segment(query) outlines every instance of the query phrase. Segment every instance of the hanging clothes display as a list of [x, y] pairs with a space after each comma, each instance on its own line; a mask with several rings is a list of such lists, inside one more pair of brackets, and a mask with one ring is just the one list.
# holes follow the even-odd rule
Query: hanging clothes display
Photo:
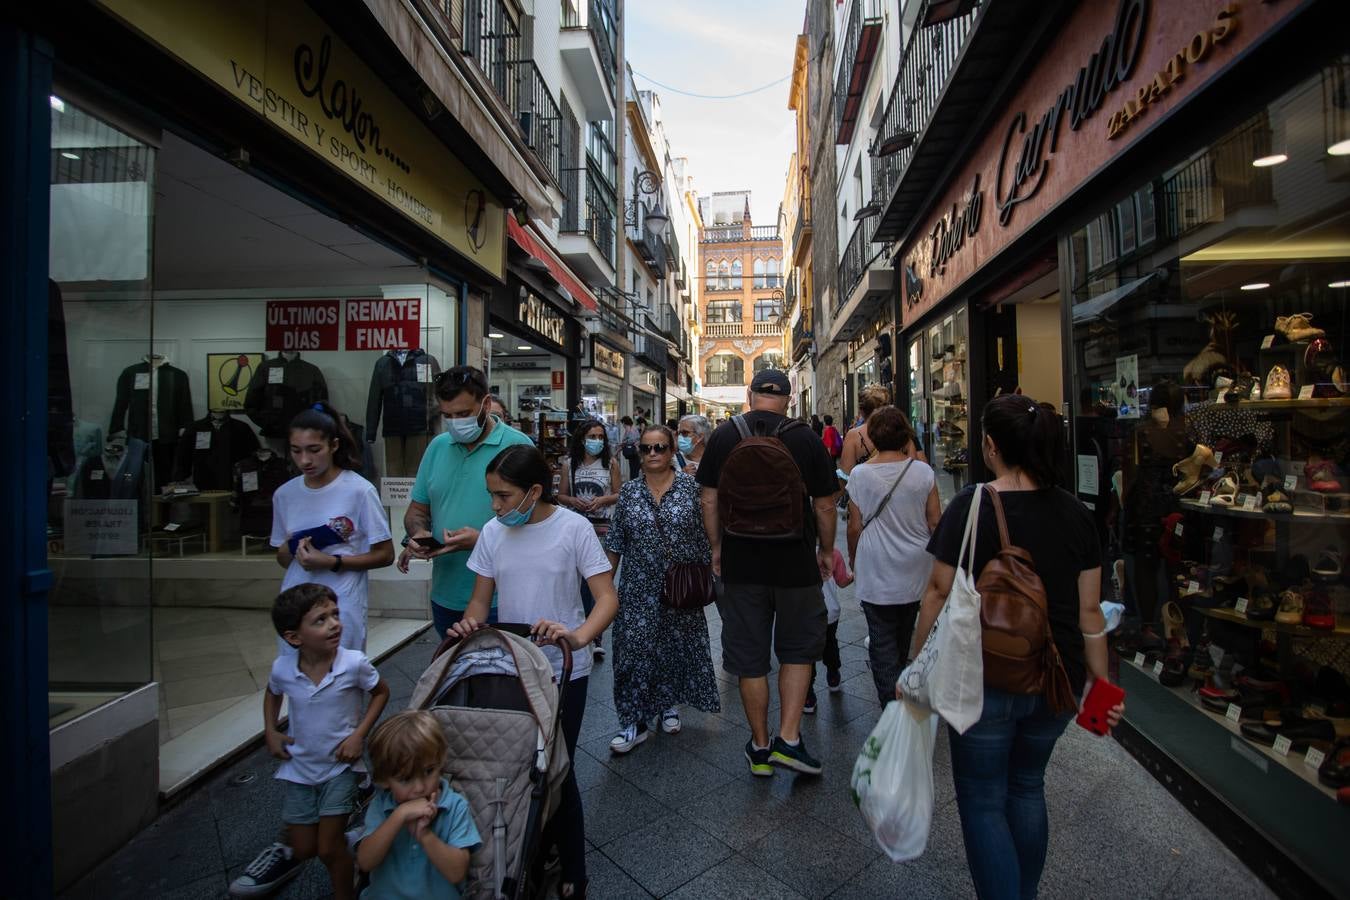
[[283, 351], [276, 357], [265, 361], [253, 375], [244, 402], [245, 412], [259, 428], [263, 437], [283, 440], [287, 437], [286, 430], [292, 418], [302, 410], [329, 398], [328, 386], [319, 368], [301, 358], [299, 353]]
[[247, 457], [259, 448], [259, 442], [252, 428], [227, 413], [212, 413], [206, 417], [191, 424], [183, 433], [179, 441], [174, 469], [174, 480], [190, 480], [199, 491], [231, 489], [234, 465]]
[[260, 449], [234, 465], [233, 474], [234, 502], [239, 515], [239, 530], [241, 535], [265, 538], [270, 538], [272, 523], [272, 498], [277, 489], [296, 474], [287, 460], [268, 449]]
[[141, 487], [147, 446], [146, 442], [130, 437], [125, 443], [110, 440], [100, 455], [91, 456], [83, 462], [77, 476], [75, 491], [76, 498], [101, 500], [114, 499], [140, 499]]
[[171, 479], [179, 434], [194, 421], [189, 378], [186, 372], [171, 365], [165, 356], [148, 353], [143, 362], [127, 367], [118, 377], [115, 402], [109, 431], [110, 435], [125, 431], [128, 438], [147, 442], [150, 448], [154, 489], [158, 490]]
[[439, 413], [433, 384], [441, 369], [436, 359], [421, 349], [409, 350], [392, 350], [377, 359], [371, 378], [366, 415], [367, 441], [374, 443], [383, 413], [383, 435], [385, 439], [385, 468], [390, 476], [399, 477], [413, 476], [429, 441], [439, 429]]

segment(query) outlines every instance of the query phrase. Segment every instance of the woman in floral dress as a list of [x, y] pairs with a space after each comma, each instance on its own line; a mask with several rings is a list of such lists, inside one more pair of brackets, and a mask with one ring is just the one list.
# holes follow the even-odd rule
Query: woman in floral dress
[[667, 427], [657, 425], [646, 428], [637, 447], [641, 464], [641, 476], [623, 485], [603, 544], [619, 577], [620, 610], [613, 624], [614, 698], [622, 728], [611, 742], [611, 752], [622, 755], [647, 738], [647, 720], [660, 716], [662, 730], [672, 735], [680, 731], [679, 706], [683, 703], [711, 713], [720, 709], [704, 610], [676, 611], [661, 603], [666, 569], [671, 562], [710, 562], [710, 550], [703, 526], [699, 487], [694, 478], [671, 468], [676, 438]]

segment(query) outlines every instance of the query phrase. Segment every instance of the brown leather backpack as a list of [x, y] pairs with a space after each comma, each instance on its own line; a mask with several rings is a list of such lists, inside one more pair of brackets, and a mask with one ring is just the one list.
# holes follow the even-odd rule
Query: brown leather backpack
[[985, 685], [1014, 694], [1045, 694], [1052, 710], [1058, 712], [1073, 710], [1077, 706], [1062, 659], [1053, 639], [1049, 621], [1047, 595], [1030, 554], [1024, 549], [1011, 544], [1000, 496], [991, 486], [985, 485], [996, 515], [1001, 548], [980, 572], [976, 586], [981, 599], [982, 646]]
[[784, 419], [768, 434], [753, 435], [744, 416], [739, 414], [731, 419], [740, 434], [740, 439], [727, 456], [719, 476], [718, 491], [719, 520], [725, 534], [745, 538], [772, 540], [800, 539], [803, 535], [806, 490], [801, 470], [780, 436], [793, 428], [806, 425], [795, 419]]

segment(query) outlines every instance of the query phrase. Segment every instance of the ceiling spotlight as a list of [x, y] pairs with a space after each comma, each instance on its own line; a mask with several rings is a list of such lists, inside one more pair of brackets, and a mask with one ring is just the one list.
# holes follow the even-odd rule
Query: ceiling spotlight
[[1270, 287], [1270, 284], [1265, 282], [1254, 282], [1242, 285], [1241, 285], [1240, 290], [1247, 291], [1251, 291], [1262, 290]]
[[917, 132], [906, 128], [902, 128], [872, 148], [871, 155], [875, 157], [880, 157], [892, 155], [911, 146], [917, 138]]
[[1334, 289], [1341, 289], [1350, 287], [1350, 280], [1340, 280], [1329, 283], [1327, 287]]
[[1335, 156], [1343, 156], [1350, 155], [1350, 139], [1346, 139], [1330, 145], [1327, 149], [1327, 154]]
[[1289, 157], [1283, 153], [1274, 153], [1253, 160], [1252, 165], [1259, 168], [1270, 167], [1286, 162]]
[[64, 158], [72, 160], [80, 160], [80, 155], [66, 151], [62, 151], [61, 156]]
[[531, 345], [520, 344], [522, 345], [517, 345], [517, 350], [523, 351], [527, 351], [533, 349]]
[[492, 339], [501, 339], [505, 337], [504, 333], [497, 332], [489, 332], [487, 336]]
[[871, 200], [857, 211], [853, 217], [853, 221], [859, 221], [863, 219], [878, 215], [881, 211], [881, 205], [875, 200]]

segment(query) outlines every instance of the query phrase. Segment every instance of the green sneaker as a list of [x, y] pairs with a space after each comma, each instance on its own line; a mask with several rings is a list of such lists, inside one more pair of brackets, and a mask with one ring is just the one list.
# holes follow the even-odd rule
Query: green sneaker
[[821, 763], [809, 754], [805, 746], [804, 741], [800, 739], [796, 746], [789, 745], [782, 737], [775, 737], [769, 752], [769, 762], [774, 765], [789, 769], [802, 774], [813, 775], [819, 775], [822, 770]]
[[771, 777], [773, 773], [773, 768], [770, 762], [770, 751], [767, 747], [762, 749], [754, 747], [753, 740], [748, 740], [744, 752], [750, 767], [751, 774], [758, 777]]

